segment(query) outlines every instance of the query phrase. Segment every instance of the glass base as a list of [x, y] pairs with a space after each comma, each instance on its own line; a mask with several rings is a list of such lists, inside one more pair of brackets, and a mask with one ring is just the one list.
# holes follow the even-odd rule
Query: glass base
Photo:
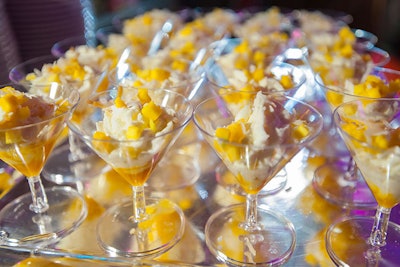
[[42, 214], [38, 214], [30, 210], [30, 206], [32, 202], [32, 198], [30, 193], [24, 194], [8, 204], [0, 211], [0, 244], [12, 246], [42, 246], [55, 243], [76, 229], [84, 220], [87, 214], [86, 202], [82, 196], [76, 191], [69, 187], [58, 187], [49, 188], [45, 190], [48, 199], [49, 209]]
[[363, 209], [377, 209], [377, 203], [374, 197], [364, 179], [357, 170], [357, 176], [352, 178], [351, 181], [348, 177], [349, 175], [342, 166], [334, 164], [325, 164], [317, 169], [314, 174], [314, 177], [312, 183], [314, 188], [322, 197], [331, 202], [344, 208]]
[[374, 218], [372, 217], [356, 217], [352, 218], [346, 218], [337, 222], [329, 227], [326, 234], [326, 247], [329, 255], [334, 262], [339, 266], [399, 266], [400, 238], [400, 226], [392, 222], [389, 223], [387, 234], [386, 245], [380, 248], [369, 245], [368, 240], [373, 226]]
[[238, 204], [221, 209], [212, 215], [208, 220], [205, 227], [206, 243], [211, 252], [221, 261], [225, 263], [240, 266], [276, 266], [281, 265], [287, 261], [294, 251], [296, 238], [293, 224], [281, 215], [259, 207], [257, 209], [259, 226], [257, 230], [247, 231], [242, 227], [245, 217], [246, 206], [242, 204]]
[[182, 210], [174, 203], [166, 199], [146, 198], [146, 208], [147, 218], [139, 223], [134, 223], [130, 218], [133, 213], [133, 205], [132, 200], [113, 206], [105, 212], [99, 220], [97, 227], [97, 238], [101, 247], [111, 256], [132, 257], [153, 258], [165, 252], [171, 248], [181, 239], [184, 232], [185, 220]]
[[[236, 194], [242, 196], [246, 196], [245, 192], [238, 183], [236, 179], [232, 173], [226, 168], [226, 165], [221, 162], [216, 168], [215, 173], [217, 182], [225, 189], [232, 194]], [[257, 195], [259, 197], [263, 197], [275, 194], [279, 192], [286, 186], [287, 182], [287, 174], [284, 168], [279, 173], [264, 186]]]
[[146, 181], [146, 186], [150, 188], [151, 191], [160, 191], [162, 192], [180, 189], [194, 184], [199, 178], [201, 174], [200, 167], [195, 157], [189, 154], [179, 151], [174, 151], [177, 153], [169, 153], [168, 156], [163, 158], [156, 167], [152, 173], [150, 178]]
[[99, 175], [101, 174], [108, 165], [100, 158], [94, 153], [95, 152], [86, 155], [85, 160], [70, 161], [70, 152], [69, 145], [67, 142], [66, 144], [58, 147], [54, 149], [47, 162], [42, 172], [42, 175], [45, 179], [57, 184], [74, 183], [78, 181], [83, 181]]

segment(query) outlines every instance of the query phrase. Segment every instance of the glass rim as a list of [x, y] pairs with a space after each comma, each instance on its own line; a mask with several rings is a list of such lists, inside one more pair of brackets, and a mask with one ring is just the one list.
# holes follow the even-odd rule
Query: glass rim
[[[67, 121], [68, 128], [72, 130], [76, 134], [82, 138], [87, 141], [93, 142], [93, 141], [101, 143], [124, 143], [126, 144], [136, 142], [152, 140], [160, 138], [177, 131], [180, 129], [185, 127], [191, 120], [193, 116], [193, 106], [191, 102], [188, 98], [181, 94], [167, 89], [163, 89], [148, 89], [151, 90], [161, 90], [166, 92], [169, 94], [173, 94], [178, 96], [182, 98], [187, 105], [187, 110], [184, 110], [182, 118], [186, 118], [172, 129], [159, 135], [153, 136], [140, 137], [139, 139], [135, 140], [119, 140], [115, 139], [107, 140], [94, 138], [87, 134], [82, 134], [82, 132], [75, 122], [68, 120]], [[112, 88], [95, 94], [91, 96], [88, 100], [90, 100], [103, 95], [109, 94], [114, 91], [116, 92], [117, 90], [116, 88]], [[70, 117], [72, 117], [77, 109], [78, 105], [77, 105], [72, 109]], [[129, 88], [137, 90], [142, 88], [130, 87]]]
[[[262, 149], [271, 149], [277, 145], [265, 145], [257, 146], [253, 144], [246, 144], [234, 142], [220, 138], [217, 137], [212, 133], [202, 127], [200, 122], [197, 118], [199, 109], [208, 102], [212, 101], [223, 102], [222, 96], [227, 95], [241, 93], [255, 95], [259, 92], [246, 92], [242, 91], [236, 92], [237, 91], [225, 93], [217, 96], [210, 97], [204, 100], [197, 105], [193, 112], [193, 121], [200, 131], [208, 137], [217, 140], [221, 143], [233, 145], [237, 147], [252, 147]], [[309, 109], [316, 116], [315, 121], [319, 121], [318, 129], [315, 131], [303, 141], [299, 143], [283, 144], [279, 144], [279, 146], [284, 147], [291, 147], [310, 142], [317, 137], [322, 129], [323, 125], [323, 118], [321, 113], [313, 106], [303, 101], [279, 92], [275, 92], [269, 93], [261, 92], [265, 95], [270, 96], [282, 97], [287, 99], [298, 103]]]
[[[336, 126], [340, 129], [342, 128], [338, 125], [340, 125], [339, 120], [341, 120], [342, 116], [340, 113], [341, 110], [345, 109], [345, 107], [353, 106], [355, 105], [360, 106], [358, 105], [363, 105], [363, 103], [369, 103], [365, 101], [374, 102], [398, 102], [399, 104], [399, 114], [400, 112], [400, 98], [370, 98], [368, 99], [357, 99], [342, 103], [335, 108], [333, 112], [333, 119]], [[356, 141], [361, 144], [365, 147], [373, 148], [375, 150], [384, 151], [388, 149], [380, 148], [378, 147], [366, 142], [361, 140], [346, 132], [341, 130], [341, 133], [346, 136], [350, 139]]]
[[11, 130], [14, 131], [22, 130], [28, 128], [37, 126], [43, 124], [47, 124], [51, 121], [67, 115], [76, 107], [79, 101], [79, 100], [75, 102], [77, 103], [70, 104], [72, 105], [65, 111], [50, 118], [36, 122], [31, 123], [24, 125], [17, 126], [6, 128], [0, 128], [0, 132], [6, 132]]
[[[344, 89], [344, 86], [329, 85], [325, 85], [321, 77], [320, 73], [316, 73], [314, 76], [314, 80], [318, 86], [319, 86], [324, 89], [324, 90], [334, 92], [343, 95], [355, 98], [363, 99], [368, 100], [368, 99], [372, 100], [381, 99], [393, 99], [396, 97], [385, 97], [377, 98], [365, 96], [356, 95], [345, 91], [338, 90], [338, 88]], [[368, 75], [372, 75], [378, 77], [380, 76], [374, 72], [384, 73], [388, 73], [392, 75], [398, 75], [400, 80], [400, 71], [395, 69], [377, 66], [375, 66], [368, 74]], [[384, 80], [384, 82], [389, 82], [385, 80]]]

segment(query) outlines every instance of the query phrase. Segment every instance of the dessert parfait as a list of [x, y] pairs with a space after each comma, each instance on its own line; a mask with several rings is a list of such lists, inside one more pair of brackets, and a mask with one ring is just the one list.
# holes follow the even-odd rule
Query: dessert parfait
[[40, 176], [43, 168], [65, 128], [65, 123], [70, 110], [75, 106], [79, 99], [78, 93], [71, 89], [53, 83], [47, 87], [47, 96], [42, 89], [39, 95], [19, 85], [8, 85], [0, 88], [0, 159], [26, 177], [28, 182], [31, 193], [24, 194], [7, 204], [0, 212], [0, 223], [3, 236], [2, 240], [3, 244], [12, 245], [27, 245], [50, 244], [69, 234], [82, 222], [86, 215], [86, 205], [82, 197], [73, 188], [65, 187], [44, 188]]
[[[158, 163], [189, 121], [191, 116], [191, 106], [182, 95], [170, 91], [159, 89], [139, 89], [119, 86], [116, 90], [109, 90], [91, 97], [88, 103], [81, 103], [88, 106], [88, 111], [80, 122], [70, 121], [70, 129], [76, 134], [116, 171], [122, 177], [126, 180], [133, 190], [133, 201], [120, 203], [107, 210], [99, 220], [97, 232], [101, 247], [107, 251], [112, 251], [120, 255], [136, 257], [142, 257], [159, 254], [169, 249], [182, 237], [184, 226], [183, 214], [179, 207], [170, 201], [149, 198], [145, 198], [145, 184]], [[168, 236], [165, 232], [166, 228], [157, 225], [171, 223], [168, 221], [162, 222], [156, 219], [167, 214], [173, 221], [173, 227], [168, 227]], [[120, 239], [121, 233], [125, 233], [123, 240]], [[114, 234], [109, 233], [111, 227]]]

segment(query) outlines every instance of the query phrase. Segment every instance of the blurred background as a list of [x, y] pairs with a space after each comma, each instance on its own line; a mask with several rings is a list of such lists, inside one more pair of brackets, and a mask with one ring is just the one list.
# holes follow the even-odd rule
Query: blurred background
[[397, 63], [400, 56], [400, 0], [337, 0], [333, 1], [307, 0], [224, 0], [217, 1], [213, 0], [190, 0], [186, 1], [180, 0], [143, 1], [135, 0], [6, 0], [0, 0], [0, 84], [8, 83], [8, 73], [11, 68], [19, 63], [35, 57], [50, 54], [50, 50], [53, 44], [69, 37], [85, 34], [89, 38], [95, 38], [95, 34], [98, 29], [112, 25], [112, 19], [116, 16], [128, 18], [154, 8], [166, 8], [172, 10], [180, 10], [184, 8], [202, 8], [210, 10], [218, 2], [218, 7], [229, 8], [235, 10], [252, 7], [266, 9], [272, 6], [279, 6], [282, 10], [301, 9], [318, 9], [324, 11], [344, 12], [352, 16], [353, 20], [350, 27], [366, 30], [378, 36], [377, 46], [391, 53], [392, 61]]

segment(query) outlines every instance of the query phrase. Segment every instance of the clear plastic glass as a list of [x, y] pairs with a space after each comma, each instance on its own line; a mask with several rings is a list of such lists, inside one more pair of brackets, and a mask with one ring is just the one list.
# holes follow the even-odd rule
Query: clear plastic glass
[[12, 246], [25, 245], [40, 246], [54, 243], [70, 233], [82, 223], [87, 213], [86, 204], [82, 196], [71, 187], [63, 187], [45, 188], [42, 183], [40, 175], [45, 164], [59, 140], [65, 135], [66, 123], [71, 109], [77, 104], [79, 97], [77, 91], [52, 82], [45, 90], [37, 87], [26, 88], [15, 84], [9, 84], [13, 87], [34, 94], [40, 94], [44, 97], [53, 99], [58, 110], [53, 117], [40, 121], [36, 121], [26, 125], [4, 128], [0, 130], [1, 139], [0, 144], [0, 159], [27, 177], [30, 193], [23, 195], [7, 204], [0, 212], [0, 243]]
[[257, 195], [304, 145], [318, 134], [322, 127], [322, 117], [319, 112], [307, 104], [281, 94], [268, 96], [266, 101], [258, 105], [265, 105], [265, 110], [275, 109], [275, 112], [268, 113], [269, 118], [257, 123], [263, 124], [274, 121], [278, 123], [270, 127], [285, 127], [289, 124], [281, 125], [285, 111], [289, 113], [290, 120], [303, 120], [309, 129], [309, 135], [301, 141], [297, 141], [293, 138], [274, 138], [271, 144], [259, 146], [249, 142], [232, 142], [216, 137], [217, 129], [223, 128], [235, 121], [235, 113], [231, 113], [229, 106], [237, 104], [229, 103], [229, 99], [241, 99], [244, 106], [252, 106], [257, 93], [233, 92], [207, 99], [196, 107], [194, 114], [194, 120], [206, 140], [219, 156], [229, 170], [234, 174], [236, 181], [246, 193], [246, 204], [235, 205], [226, 207], [213, 214], [207, 221], [205, 231], [207, 245], [212, 253], [219, 259], [225, 263], [243, 266], [251, 266], [255, 264], [272, 266], [284, 264], [293, 252], [296, 241], [296, 237], [293, 224], [278, 213], [258, 206], [257, 201]]
[[335, 263], [341, 266], [394, 266], [400, 246], [400, 226], [389, 221], [392, 208], [400, 203], [398, 165], [400, 161], [398, 136], [399, 124], [398, 119], [400, 112], [400, 100], [392, 99], [365, 99], [347, 102], [337, 107], [334, 113], [334, 121], [341, 133], [358, 166], [377, 201], [378, 206], [375, 217], [346, 217], [330, 226], [326, 235], [326, 244], [328, 253]]
[[[69, 128], [76, 134], [132, 186], [132, 197], [129, 201], [118, 204], [108, 209], [99, 220], [96, 231], [100, 246], [108, 253], [112, 255], [127, 257], [154, 257], [166, 251], [176, 244], [182, 236], [185, 222], [182, 210], [174, 203], [166, 199], [157, 199], [147, 198], [145, 192], [145, 183], [168, 150], [174, 143], [190, 120], [192, 115], [192, 107], [187, 99], [182, 95], [166, 90], [158, 89], [148, 90], [152, 103], [167, 110], [175, 112], [173, 128], [149, 136], [145, 134], [138, 139], [114, 138], [102, 138], [96, 137], [97, 130], [96, 126], [107, 120], [104, 112], [113, 112], [109, 108], [114, 108], [114, 112], [118, 112], [117, 104], [120, 98], [120, 90], [109, 90], [95, 95], [86, 102], [82, 104], [87, 106], [86, 112], [81, 116], [81, 120], [69, 121]], [[143, 91], [130, 87], [124, 87], [124, 91], [129, 98], [126, 110], [134, 110], [147, 104], [143, 104]], [[139, 117], [131, 116], [126, 117], [123, 123], [134, 126], [140, 124]], [[159, 122], [154, 121], [154, 127], [163, 121], [164, 116]]]

